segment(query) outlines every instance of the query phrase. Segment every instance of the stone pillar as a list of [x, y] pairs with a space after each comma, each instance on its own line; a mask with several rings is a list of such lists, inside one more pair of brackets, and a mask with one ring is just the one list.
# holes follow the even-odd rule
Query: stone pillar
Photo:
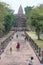
[[36, 43], [34, 43], [34, 50], [36, 50]]
[[39, 46], [39, 56], [41, 56], [41, 48]]
[[42, 53], [42, 58], [41, 63], [43, 63], [43, 50]]
[[37, 50], [37, 44], [35, 42], [35, 50]]
[[39, 49], [37, 44], [37, 52], [38, 54], [38, 49]]
[[0, 56], [1, 54], [1, 42], [0, 44]]

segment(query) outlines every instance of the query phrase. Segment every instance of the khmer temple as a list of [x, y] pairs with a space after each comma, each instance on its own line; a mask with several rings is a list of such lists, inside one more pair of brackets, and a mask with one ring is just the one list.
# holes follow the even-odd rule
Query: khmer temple
[[19, 30], [23, 31], [23, 30], [27, 31], [28, 29], [28, 25], [25, 14], [23, 12], [22, 6], [20, 5], [18, 12], [15, 16], [16, 18], [16, 23], [14, 27], [14, 30], [18, 30], [19, 32]]

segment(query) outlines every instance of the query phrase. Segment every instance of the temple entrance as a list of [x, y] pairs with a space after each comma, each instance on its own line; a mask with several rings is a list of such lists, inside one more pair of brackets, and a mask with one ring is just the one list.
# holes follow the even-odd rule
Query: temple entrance
[[28, 29], [28, 25], [26, 17], [24, 13], [23, 12], [22, 6], [20, 5], [19, 9], [17, 14], [15, 14], [16, 20], [16, 24], [14, 26], [13, 30], [22, 31], [27, 31]]

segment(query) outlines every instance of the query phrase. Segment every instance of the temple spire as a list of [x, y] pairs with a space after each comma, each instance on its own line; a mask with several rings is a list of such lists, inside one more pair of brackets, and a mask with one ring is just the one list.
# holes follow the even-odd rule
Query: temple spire
[[22, 15], [23, 14], [23, 10], [21, 4], [18, 11], [19, 16], [20, 15]]

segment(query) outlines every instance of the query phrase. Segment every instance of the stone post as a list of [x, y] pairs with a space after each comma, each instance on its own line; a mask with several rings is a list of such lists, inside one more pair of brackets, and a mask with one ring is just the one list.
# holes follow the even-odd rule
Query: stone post
[[43, 50], [42, 53], [42, 58], [41, 63], [43, 63]]
[[37, 52], [38, 54], [38, 49], [39, 49], [37, 44]]
[[0, 44], [0, 56], [1, 54], [1, 42]]
[[41, 56], [41, 48], [39, 46], [39, 56]]
[[37, 50], [37, 46], [35, 42], [35, 50]]

